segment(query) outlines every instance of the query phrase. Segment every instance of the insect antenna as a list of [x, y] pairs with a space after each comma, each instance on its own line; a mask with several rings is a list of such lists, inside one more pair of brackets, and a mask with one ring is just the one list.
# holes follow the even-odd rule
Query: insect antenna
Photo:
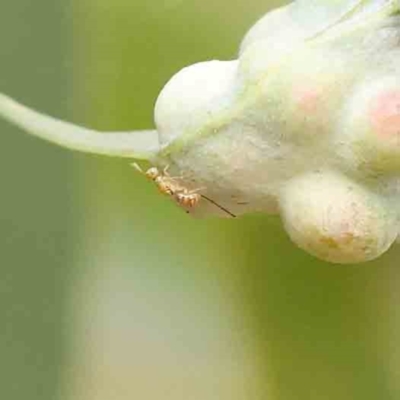
[[134, 162], [130, 164], [131, 166], [141, 173], [144, 174], [144, 172], [142, 168], [135, 162]]
[[212, 204], [216, 206], [223, 211], [229, 215], [234, 218], [236, 218], [236, 215], [229, 211], [229, 210], [217, 203], [213, 200], [210, 198], [206, 196], [201, 194], [202, 197], [206, 200]]

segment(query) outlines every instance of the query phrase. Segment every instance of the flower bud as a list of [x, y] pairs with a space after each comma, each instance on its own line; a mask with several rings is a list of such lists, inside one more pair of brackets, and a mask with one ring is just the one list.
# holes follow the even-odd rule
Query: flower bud
[[385, 252], [396, 239], [398, 230], [398, 221], [396, 208], [382, 196], [377, 195], [361, 185], [344, 177], [330, 171], [325, 171], [303, 175], [288, 183], [281, 199], [282, 217], [287, 231], [292, 239], [299, 247], [320, 258], [335, 263], [358, 263], [375, 259]]
[[168, 82], [159, 95], [155, 108], [155, 120], [161, 145], [166, 146], [174, 141], [188, 134], [194, 134], [216, 118], [222, 112], [231, 106], [234, 89], [234, 81], [237, 65], [236, 61], [225, 62], [217, 61], [210, 61], [196, 64], [185, 68], [179, 72]]

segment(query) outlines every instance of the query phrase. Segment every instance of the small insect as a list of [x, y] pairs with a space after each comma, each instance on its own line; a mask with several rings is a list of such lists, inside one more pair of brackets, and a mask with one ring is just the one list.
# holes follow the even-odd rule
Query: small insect
[[203, 189], [190, 190], [179, 183], [177, 179], [169, 175], [168, 170], [168, 166], [165, 167], [162, 172], [156, 167], [152, 167], [145, 171], [136, 163], [131, 163], [133, 167], [155, 183], [161, 193], [165, 194], [173, 198], [177, 204], [185, 208], [195, 208], [199, 203], [202, 198], [203, 198], [219, 208], [232, 217], [236, 217], [237, 216], [211, 199], [204, 195], [195, 192]]

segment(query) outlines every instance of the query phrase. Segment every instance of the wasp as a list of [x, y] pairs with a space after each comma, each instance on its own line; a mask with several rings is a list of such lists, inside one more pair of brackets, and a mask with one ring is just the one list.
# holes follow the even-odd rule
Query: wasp
[[190, 190], [178, 182], [178, 178], [172, 177], [168, 172], [168, 165], [161, 171], [156, 167], [152, 167], [145, 171], [136, 163], [132, 163], [133, 167], [155, 183], [160, 192], [169, 196], [172, 197], [177, 204], [183, 207], [192, 209], [196, 207], [203, 198], [219, 208], [232, 217], [237, 217], [234, 214], [208, 197], [197, 192], [203, 189]]

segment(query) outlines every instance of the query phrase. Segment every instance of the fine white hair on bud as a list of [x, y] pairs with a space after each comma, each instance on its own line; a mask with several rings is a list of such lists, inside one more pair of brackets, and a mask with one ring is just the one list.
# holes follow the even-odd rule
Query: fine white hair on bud
[[168, 82], [158, 97], [155, 108], [155, 130], [103, 133], [58, 120], [25, 107], [4, 95], [0, 95], [0, 116], [35, 136], [74, 150], [151, 161], [157, 173], [151, 181], [176, 204], [192, 215], [200, 217], [212, 215], [229, 218], [252, 212], [281, 213], [285, 228], [294, 242], [300, 247], [321, 259], [336, 263], [357, 263], [374, 259], [387, 250], [400, 233], [400, 75], [400, 2], [396, 0], [298, 0], [263, 16], [243, 39], [238, 60], [201, 62], [183, 69]]

